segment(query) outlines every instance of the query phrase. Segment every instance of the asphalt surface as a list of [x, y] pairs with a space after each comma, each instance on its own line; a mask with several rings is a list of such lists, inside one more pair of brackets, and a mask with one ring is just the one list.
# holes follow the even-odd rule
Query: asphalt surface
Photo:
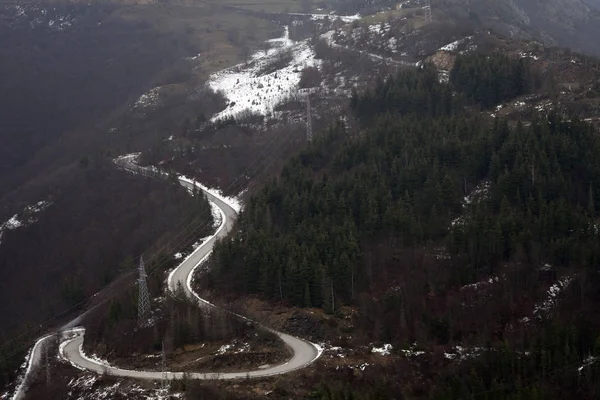
[[[208, 200], [216, 205], [221, 210], [222, 222], [216, 233], [195, 250], [195, 252], [170, 274], [168, 281], [169, 289], [174, 290], [181, 285], [188, 298], [195, 298], [201, 307], [216, 307], [195, 293], [191, 287], [191, 277], [194, 270], [203, 260], [209, 256], [216, 241], [227, 236], [233, 228], [238, 213], [225, 202], [209, 192], [205, 192]], [[283, 364], [271, 366], [243, 372], [221, 373], [187, 373], [186, 377], [193, 379], [236, 379], [267, 376], [284, 374], [307, 366], [317, 359], [320, 354], [317, 346], [305, 340], [280, 332], [269, 329], [274, 333], [286, 344], [292, 353], [292, 357]], [[99, 373], [132, 378], [156, 380], [165, 377], [169, 379], [182, 379], [184, 374], [180, 372], [169, 372], [165, 374], [161, 372], [130, 370], [105, 365], [85, 357], [81, 350], [84, 339], [84, 330], [79, 329], [72, 332], [74, 337], [65, 341], [61, 345], [61, 355], [77, 367]], [[121, 166], [139, 172], [141, 168], [137, 166], [130, 161]], [[187, 188], [193, 188], [193, 184], [180, 179], [180, 183]], [[246, 318], [236, 314], [240, 318]]]

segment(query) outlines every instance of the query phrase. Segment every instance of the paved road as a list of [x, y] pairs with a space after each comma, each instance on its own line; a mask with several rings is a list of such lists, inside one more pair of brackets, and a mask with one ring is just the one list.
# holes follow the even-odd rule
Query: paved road
[[[233, 228], [237, 215], [236, 211], [221, 199], [208, 192], [205, 192], [208, 200], [218, 206], [222, 214], [222, 223], [214, 235], [195, 250], [195, 252], [170, 274], [168, 281], [169, 288], [174, 291], [180, 284], [188, 297], [197, 299], [200, 306], [209, 307], [216, 307], [196, 294], [191, 287], [191, 279], [193, 271], [203, 260], [209, 256], [216, 240], [223, 238], [229, 234]], [[308, 366], [320, 355], [317, 346], [305, 340], [284, 333], [271, 330], [282, 339], [292, 352], [292, 356], [286, 363], [255, 370], [231, 373], [194, 373], [186, 375], [193, 379], [235, 379], [253, 377], [261, 377], [282, 374]], [[74, 337], [63, 342], [61, 346], [61, 354], [77, 367], [101, 373], [109, 373], [110, 375], [153, 380], [164, 378], [161, 372], [129, 370], [113, 367], [108, 367], [83, 355], [81, 351], [84, 338], [84, 330], [76, 330], [72, 332]], [[170, 379], [179, 379], [183, 377], [183, 373], [168, 372], [166, 376]], [[180, 179], [180, 183], [187, 188], [193, 188], [193, 184], [186, 180]], [[133, 167], [129, 162], [127, 167]], [[243, 316], [237, 317], [247, 319]]]
[[[191, 287], [191, 278], [194, 270], [212, 251], [215, 241], [228, 235], [232, 229], [237, 216], [236, 211], [219, 197], [205, 191], [208, 200], [218, 206], [221, 211], [222, 222], [214, 235], [199, 247], [176, 269], [170, 275], [168, 281], [169, 290], [173, 290], [181, 284], [187, 296], [196, 299], [201, 307], [215, 307], [195, 293]], [[286, 363], [250, 371], [230, 373], [194, 373], [186, 375], [193, 379], [234, 379], [269, 376], [282, 374], [306, 367], [320, 356], [320, 352], [317, 346], [305, 340], [267, 328], [281, 338], [291, 351], [292, 356]], [[60, 346], [60, 353], [76, 367], [96, 372], [102, 374], [107, 373], [116, 376], [155, 380], [163, 378], [163, 374], [159, 372], [128, 370], [115, 367], [108, 367], [84, 356], [81, 351], [84, 339], [85, 329], [78, 327], [82, 320], [84, 313], [61, 327], [63, 341]], [[44, 350], [53, 334], [39, 338], [31, 351], [29, 362], [22, 381], [18, 384], [11, 399], [16, 400], [22, 399], [27, 389], [31, 370], [41, 364]], [[162, 175], [156, 170], [140, 167], [135, 164], [136, 156], [116, 159], [115, 164], [132, 172], [153, 176]], [[166, 376], [170, 379], [179, 379], [183, 378], [183, 373], [168, 372]], [[179, 179], [180, 183], [188, 189], [193, 188], [193, 184], [189, 180]], [[244, 317], [236, 314], [239, 318], [248, 319]]]

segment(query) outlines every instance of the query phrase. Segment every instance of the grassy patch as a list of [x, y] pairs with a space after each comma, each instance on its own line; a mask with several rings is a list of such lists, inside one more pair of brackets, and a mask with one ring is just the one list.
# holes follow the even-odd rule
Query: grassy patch
[[[225, 4], [238, 7], [249, 10], [256, 11], [273, 13], [302, 12], [307, 13], [314, 12], [318, 9], [326, 10], [326, 7], [323, 1], [309, 0], [227, 0]], [[317, 12], [326, 12], [320, 10]]]
[[174, 32], [185, 41], [189, 50], [189, 57], [197, 57], [192, 61], [194, 76], [202, 81], [211, 73], [242, 61], [267, 39], [277, 35], [282, 29], [271, 21], [213, 4], [199, 4], [191, 6], [161, 5], [135, 6], [122, 9], [118, 15], [124, 19], [142, 21], [150, 24], [160, 32]]

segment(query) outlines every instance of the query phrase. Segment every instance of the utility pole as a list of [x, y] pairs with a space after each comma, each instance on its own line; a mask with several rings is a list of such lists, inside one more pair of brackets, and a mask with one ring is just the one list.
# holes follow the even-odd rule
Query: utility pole
[[144, 265], [143, 257], [144, 256], [140, 257], [138, 286], [139, 288], [138, 309], [138, 327], [145, 327], [148, 322], [150, 310], [150, 305], [148, 289], [146, 280], [147, 276]]
[[312, 142], [313, 135], [312, 126], [311, 103], [310, 105], [310, 92], [308, 89], [306, 98], [307, 110], [307, 114], [306, 118], [307, 118], [306, 124], [307, 132], [307, 140], [309, 143]]
[[424, 8], [425, 16], [425, 23], [428, 24], [432, 22], [432, 15], [431, 4], [431, 0], [427, 0], [426, 5]]

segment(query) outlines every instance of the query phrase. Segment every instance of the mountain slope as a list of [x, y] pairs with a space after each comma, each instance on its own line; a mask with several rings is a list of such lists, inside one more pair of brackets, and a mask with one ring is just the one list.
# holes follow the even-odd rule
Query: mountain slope
[[[385, 374], [412, 373], [411, 379], [387, 389], [390, 396], [402, 390], [415, 398], [466, 399], [485, 392], [495, 399], [537, 398], [558, 399], [577, 390], [579, 398], [593, 399], [597, 381], [578, 379], [578, 367], [597, 378], [600, 331], [598, 288], [600, 248], [597, 235], [600, 143], [596, 129], [578, 120], [567, 121], [554, 112], [538, 115], [527, 127], [478, 114], [470, 106], [502, 100], [534, 90], [534, 72], [520, 59], [465, 55], [456, 63], [448, 84], [439, 83], [436, 71], [427, 68], [379, 81], [373, 90], [354, 95], [350, 106], [365, 128], [361, 135], [348, 136], [341, 124], [288, 163], [278, 177], [250, 199], [241, 217], [240, 233], [216, 248], [209, 284], [219, 293], [260, 296], [271, 301], [307, 307], [319, 307], [352, 323], [338, 327], [350, 348], [378, 340], [408, 353], [407, 343], [418, 346], [425, 360], [407, 358]], [[332, 371], [326, 382], [344, 381], [344, 375]], [[543, 371], [561, 369], [561, 375], [547, 379]], [[351, 306], [351, 318], [343, 310]], [[514, 83], [522, 89], [510, 91]]]
[[547, 44], [568, 47], [575, 51], [579, 51], [594, 54], [600, 54], [600, 46], [595, 39], [600, 32], [600, 15], [597, 2], [586, 3], [582, 0], [552, 0], [548, 1], [530, 0], [440, 0], [439, 5], [440, 9], [456, 16], [478, 22], [483, 28], [490, 28], [504, 35], [511, 37], [536, 39]]

